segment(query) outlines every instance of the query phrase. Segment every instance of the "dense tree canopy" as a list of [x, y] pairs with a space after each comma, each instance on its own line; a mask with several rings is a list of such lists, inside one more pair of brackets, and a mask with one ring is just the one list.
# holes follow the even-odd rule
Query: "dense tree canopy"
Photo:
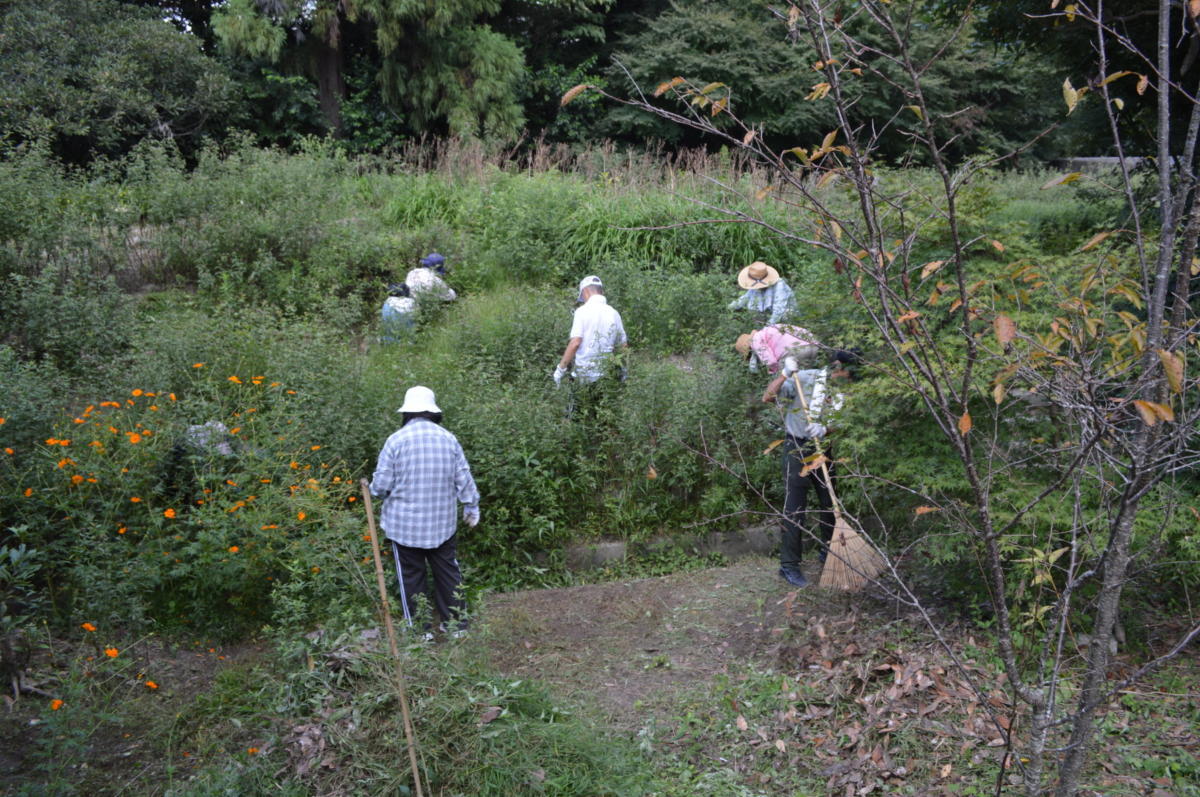
[[[8, 89], [0, 102], [0, 120], [9, 141], [47, 140], [58, 154], [75, 162], [123, 152], [147, 134], [176, 138], [184, 151], [229, 127], [251, 131], [261, 143], [293, 146], [305, 135], [333, 133], [354, 151], [379, 151], [411, 137], [453, 135], [509, 143], [522, 136], [581, 144], [607, 139], [637, 147], [658, 139], [672, 146], [713, 146], [717, 142], [589, 96], [560, 111], [557, 100], [569, 87], [587, 82], [627, 96], [675, 77], [726, 84], [736, 114], [778, 144], [808, 142], [830, 129], [829, 106], [813, 94], [821, 80], [802, 24], [783, 25], [787, 5], [687, 0], [51, 0], [11, 0], [0, 7], [0, 74]], [[1031, 137], [1059, 113], [1064, 77], [1081, 86], [1093, 81], [1091, 48], [1083, 26], [1043, 20], [1041, 0], [971, 3], [960, 0], [896, 2], [908, 16], [907, 45], [914, 58], [932, 62], [924, 85], [956, 159], [980, 152], [1002, 152]], [[902, 110], [911, 103], [894, 86], [895, 65], [866, 51], [864, 78], [852, 86], [855, 119], [886, 137], [880, 154], [900, 161], [917, 121]], [[1042, 139], [1027, 153], [1044, 158], [1067, 154], [1098, 154], [1099, 105], [1089, 97], [1053, 136]], [[1195, 68], [1189, 54], [1200, 45], [1192, 25], [1173, 38], [1181, 55], [1178, 70], [1185, 83]], [[1134, 42], [1154, 35], [1140, 15], [1123, 10], [1112, 22]], [[1137, 96], [1129, 82], [1114, 85], [1134, 119], [1152, 108], [1152, 93]], [[860, 40], [871, 43], [859, 8], [849, 4], [842, 24]], [[1148, 71], [1125, 54], [1113, 53], [1124, 69]]]
[[191, 149], [203, 135], [223, 129], [237, 104], [238, 90], [224, 66], [203, 54], [197, 38], [181, 32], [152, 11], [107, 0], [13, 0], [0, 6], [0, 79], [0, 127], [12, 141], [45, 140], [60, 157], [77, 162], [96, 156], [122, 153], [147, 136], [175, 139], [183, 150]]

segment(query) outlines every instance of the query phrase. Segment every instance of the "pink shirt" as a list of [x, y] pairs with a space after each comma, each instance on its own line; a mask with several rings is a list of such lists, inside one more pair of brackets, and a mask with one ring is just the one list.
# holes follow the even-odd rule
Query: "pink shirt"
[[761, 362], [767, 365], [769, 371], [773, 372], [778, 369], [780, 360], [795, 346], [816, 345], [817, 341], [810, 331], [801, 327], [781, 325], [779, 326], [768, 326], [751, 333], [751, 349]]

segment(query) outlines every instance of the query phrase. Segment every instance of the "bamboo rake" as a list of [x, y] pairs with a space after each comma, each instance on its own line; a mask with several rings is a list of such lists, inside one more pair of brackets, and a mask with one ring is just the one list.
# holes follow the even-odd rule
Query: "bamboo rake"
[[390, 609], [381, 557], [368, 481], [362, 478], [361, 486], [372, 548], [383, 617], [391, 653], [396, 665], [396, 682], [413, 778], [415, 797], [423, 797], [417, 757], [415, 736], [410, 716], [406, 690], [402, 659], [400, 655]]
[[[884, 569], [884, 561], [880, 555], [865, 538], [848, 523], [843, 515], [841, 503], [836, 494], [820, 441], [815, 441], [819, 460], [819, 466], [829, 493], [834, 515], [834, 526], [825, 563], [819, 581], [819, 585], [851, 591], [857, 591]], [[812, 419], [798, 374], [793, 374], [793, 380], [807, 422], [811, 424]]]

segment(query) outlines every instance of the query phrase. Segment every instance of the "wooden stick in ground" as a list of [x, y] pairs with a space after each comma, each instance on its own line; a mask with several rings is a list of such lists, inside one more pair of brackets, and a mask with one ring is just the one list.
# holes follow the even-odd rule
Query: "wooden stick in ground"
[[415, 797], [423, 797], [417, 758], [415, 736], [411, 721], [406, 692], [404, 673], [391, 614], [374, 517], [368, 481], [362, 478], [361, 483], [364, 504], [366, 511], [384, 622], [392, 656], [396, 664], [396, 682], [413, 778]]
[[[824, 478], [834, 514], [834, 527], [828, 547], [826, 561], [819, 580], [820, 586], [830, 586], [848, 590], [860, 589], [883, 569], [883, 563], [877, 551], [845, 520], [840, 502], [836, 494], [820, 440], [813, 440], [819, 459], [819, 467]], [[813, 421], [798, 373], [792, 377], [806, 420], [810, 425]], [[827, 392], [830, 386], [826, 383]]]

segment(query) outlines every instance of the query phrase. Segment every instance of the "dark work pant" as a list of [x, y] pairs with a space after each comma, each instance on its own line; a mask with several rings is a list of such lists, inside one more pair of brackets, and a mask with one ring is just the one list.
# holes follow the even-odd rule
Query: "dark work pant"
[[[783, 474], [785, 487], [784, 517], [782, 522], [780, 559], [781, 567], [798, 569], [805, 549], [805, 538], [815, 531], [821, 541], [827, 545], [832, 536], [834, 521], [829, 487], [825, 480], [825, 475], [819, 467], [803, 477], [804, 460], [813, 456], [816, 450], [812, 440], [787, 435], [783, 444]], [[820, 509], [815, 512], [817, 524], [804, 523], [810, 487], [816, 495]], [[832, 469], [832, 462], [826, 466]]]
[[[393, 542], [393, 547], [398, 558], [401, 575], [402, 599], [407, 603], [407, 614], [410, 618], [415, 613], [418, 595], [428, 594], [441, 620], [461, 621], [465, 605], [459, 590], [462, 580], [461, 572], [457, 560], [455, 534], [437, 548], [427, 549], [405, 546]], [[427, 570], [432, 571], [433, 583], [430, 591], [427, 580]]]

